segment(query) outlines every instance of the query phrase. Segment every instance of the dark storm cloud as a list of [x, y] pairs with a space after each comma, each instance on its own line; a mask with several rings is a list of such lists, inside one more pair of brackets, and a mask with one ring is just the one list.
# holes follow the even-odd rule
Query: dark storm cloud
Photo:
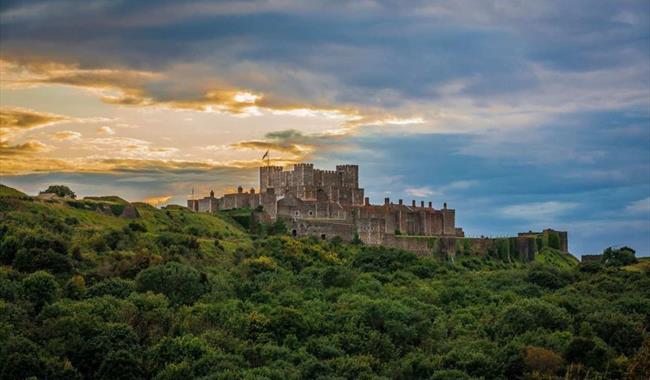
[[[213, 63], [217, 68], [245, 64], [257, 64], [259, 69], [297, 70], [334, 77], [340, 84], [334, 100], [349, 103], [370, 103], [390, 107], [409, 99], [429, 99], [436, 96], [436, 87], [456, 79], [473, 78], [473, 84], [464, 90], [470, 96], [477, 97], [535, 89], [539, 81], [530, 65], [541, 65], [557, 70], [578, 71], [647, 64], [648, 24], [648, 3], [643, 1], [505, 2], [470, 1], [433, 3], [367, 2], [364, 7], [343, 1], [331, 6], [316, 2], [157, 2], [55, 1], [51, 2], [4, 2], [2, 11], [3, 54], [27, 58], [38, 52], [52, 59], [71, 60], [93, 67], [117, 65], [133, 68], [159, 69], [182, 62], [197, 61]], [[263, 81], [243, 77], [237, 84], [267, 91]], [[377, 90], [398, 93], [401, 98], [377, 96]], [[318, 91], [313, 88], [309, 96], [316, 97]]]

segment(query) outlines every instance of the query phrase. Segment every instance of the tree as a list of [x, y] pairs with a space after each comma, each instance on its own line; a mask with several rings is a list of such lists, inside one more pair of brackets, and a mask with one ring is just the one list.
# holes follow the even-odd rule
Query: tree
[[52, 274], [44, 271], [37, 271], [26, 277], [22, 282], [24, 294], [26, 299], [35, 304], [38, 310], [44, 305], [50, 303], [56, 299], [60, 290], [59, 286]]
[[41, 194], [47, 194], [49, 193], [54, 194], [60, 197], [63, 197], [76, 198], [76, 194], [68, 187], [64, 185], [50, 185], [47, 189], [41, 192]]
[[110, 352], [106, 357], [98, 371], [97, 376], [98, 379], [113, 380], [132, 380], [143, 379], [142, 371], [140, 367], [140, 364], [134, 355], [130, 351], [122, 350]]
[[607, 248], [603, 253], [603, 256], [601, 260], [602, 263], [607, 266], [616, 266], [616, 267], [629, 265], [637, 262], [635, 255], [635, 250], [626, 246], [619, 249], [614, 249], [611, 247]]

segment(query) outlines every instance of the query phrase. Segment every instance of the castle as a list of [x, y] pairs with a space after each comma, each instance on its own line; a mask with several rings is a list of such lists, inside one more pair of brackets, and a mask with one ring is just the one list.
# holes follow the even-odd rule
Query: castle
[[548, 229], [541, 232], [527, 232], [511, 238], [466, 238], [462, 229], [455, 225], [455, 210], [448, 208], [446, 202], [441, 209], [434, 208], [431, 202], [420, 201], [419, 206], [414, 199], [409, 206], [400, 199], [395, 204], [386, 197], [382, 205], [372, 205], [364, 194], [364, 189], [359, 187], [359, 167], [355, 165], [337, 165], [335, 171], [315, 169], [313, 164], [302, 163], [294, 165], [292, 170], [287, 171], [279, 166], [260, 167], [259, 193], [253, 188], [246, 192], [240, 185], [236, 193], [226, 194], [217, 199], [211, 190], [210, 196], [202, 199], [189, 199], [186, 206], [196, 212], [213, 212], [242, 208], [258, 210], [252, 214], [259, 221], [274, 221], [280, 218], [286, 221], [292, 236], [316, 236], [325, 240], [337, 236], [348, 241], [358, 237], [364, 244], [396, 247], [422, 254], [440, 253], [448, 255], [507, 251], [508, 255], [515, 255], [530, 260], [549, 238], [557, 248], [568, 253], [567, 233]]

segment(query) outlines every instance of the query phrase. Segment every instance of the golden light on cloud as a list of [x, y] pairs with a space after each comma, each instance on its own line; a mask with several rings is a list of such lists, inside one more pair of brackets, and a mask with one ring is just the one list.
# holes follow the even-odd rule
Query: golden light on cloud
[[[282, 166], [313, 158], [316, 153], [345, 149], [351, 145], [344, 141], [357, 133], [361, 125], [390, 126], [404, 126], [425, 123], [420, 117], [398, 117], [382, 110], [369, 108], [364, 109], [343, 105], [332, 105], [324, 101], [311, 104], [307, 101], [235, 86], [223, 78], [209, 77], [197, 81], [195, 75], [181, 76], [173, 69], [157, 72], [111, 68], [82, 68], [76, 65], [39, 61], [0, 60], [3, 76], [0, 88], [11, 91], [63, 89], [71, 91], [92, 107], [94, 111], [84, 108], [83, 117], [57, 115], [28, 108], [2, 108], [0, 134], [7, 137], [2, 142], [2, 172], [16, 174], [47, 171], [82, 172], [110, 172], [131, 164], [136, 171], [144, 164], [165, 168], [185, 163], [192, 166], [201, 163], [206, 167], [252, 168], [260, 165], [256, 151], [274, 151], [273, 163]], [[202, 136], [217, 136], [208, 128], [213, 119], [228, 123], [232, 120], [242, 120], [251, 117], [258, 117], [277, 122], [268, 134], [253, 121], [241, 123], [264, 135], [261, 139], [245, 129], [224, 129], [218, 140], [206, 140], [202, 146], [189, 138], [199, 119], [202, 124]], [[67, 130], [56, 130], [46, 135], [27, 132], [41, 127], [64, 122], [70, 124]], [[292, 124], [289, 130], [278, 130], [278, 120], [289, 120]], [[124, 129], [124, 125], [140, 125], [142, 130]], [[307, 127], [303, 127], [304, 122], [290, 119], [310, 119]], [[34, 153], [45, 154], [36, 158]], [[48, 109], [55, 109], [48, 103]], [[112, 117], [99, 117], [108, 114]]]
[[166, 204], [172, 197], [173, 196], [156, 196], [152, 197], [149, 197], [145, 199], [144, 198], [144, 202], [153, 206], [158, 206]]
[[43, 127], [64, 121], [69, 120], [66, 116], [59, 115], [22, 108], [1, 107], [0, 110], [0, 136], [4, 136], [17, 131]]
[[[405, 124], [418, 122], [414, 119], [402, 119], [380, 111], [361, 110], [356, 107], [315, 105], [308, 102], [289, 99], [277, 95], [261, 93], [253, 90], [238, 88], [219, 78], [215, 81], [206, 81], [207, 85], [186, 82], [167, 73], [121, 69], [82, 69], [75, 65], [68, 65], [55, 62], [15, 62], [5, 59], [0, 61], [3, 65], [2, 72], [7, 74], [7, 79], [1, 82], [3, 87], [30, 86], [49, 84], [57, 84], [84, 88], [97, 93], [104, 103], [126, 106], [154, 107], [205, 112], [216, 112], [237, 115], [260, 116], [266, 113], [299, 117], [316, 117], [340, 121], [351, 126], [359, 125], [363, 123], [382, 124]], [[183, 91], [175, 91], [179, 86], [188, 87]]]
[[108, 135], [115, 135], [115, 130], [112, 128], [108, 126], [100, 126], [102, 127], [98, 128], [98, 132], [101, 134]]
[[[30, 140], [26, 142], [20, 144], [12, 145], [6, 140], [0, 140], [0, 157], [6, 157], [17, 156], [30, 155], [35, 153], [39, 153], [49, 151], [51, 147], [39, 141], [35, 140]], [[5, 159], [3, 159], [2, 167], [7, 163]]]
[[55, 140], [62, 141], [77, 140], [81, 138], [82, 134], [78, 132], [66, 130], [64, 131], [60, 131], [56, 132], [52, 135]]

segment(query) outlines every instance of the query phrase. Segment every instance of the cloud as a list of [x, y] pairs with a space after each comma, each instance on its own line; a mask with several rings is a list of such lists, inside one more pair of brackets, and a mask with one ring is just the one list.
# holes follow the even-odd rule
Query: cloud
[[0, 136], [4, 136], [13, 131], [21, 130], [25, 130], [43, 127], [64, 121], [70, 120], [67, 117], [60, 115], [42, 112], [24, 108], [16, 108], [2, 107], [0, 110]]
[[421, 187], [411, 188], [407, 188], [403, 191], [407, 194], [411, 196], [422, 198], [429, 197], [433, 195], [439, 193], [426, 186]]
[[108, 126], [103, 126], [97, 129], [100, 134], [109, 135], [113, 135], [115, 134], [115, 130], [112, 128]]
[[[104, 153], [114, 156], [119, 154], [119, 158], [155, 159], [166, 158], [179, 151], [174, 147], [165, 147], [155, 146], [149, 141], [139, 139], [123, 137], [103, 137], [101, 138], [92, 138], [84, 140], [84, 148], [90, 150], [97, 152]], [[105, 131], [104, 134], [111, 134]], [[110, 128], [110, 132], [114, 133]]]
[[241, 141], [230, 145], [231, 148], [238, 149], [250, 149], [264, 151], [269, 150], [283, 154], [287, 154], [292, 155], [291, 160], [309, 159], [311, 153], [317, 149], [321, 152], [345, 149], [349, 146], [342, 141], [349, 135], [350, 131], [340, 132], [330, 132], [309, 134], [305, 134], [297, 130], [292, 129], [266, 133], [264, 140], [255, 140]]
[[[37, 153], [45, 152], [51, 149], [51, 147], [39, 141], [35, 140], [30, 140], [21, 144], [11, 145], [5, 140], [0, 140], [0, 157], [5, 157], [20, 156], [29, 155]], [[3, 172], [5, 165], [9, 163], [3, 159]]]
[[542, 222], [552, 220], [566, 212], [575, 208], [579, 205], [578, 204], [570, 202], [548, 201], [546, 202], [535, 202], [506, 206], [501, 210], [501, 214], [506, 217]]
[[78, 132], [67, 130], [63, 130], [65, 131], [58, 131], [54, 133], [52, 135], [55, 140], [62, 141], [79, 140], [82, 136], [82, 134]]
[[650, 197], [647, 197], [647, 198], [632, 202], [626, 206], [625, 210], [630, 213], [645, 213], [646, 215], [650, 215]]
[[149, 197], [144, 199], [144, 202], [149, 204], [153, 206], [159, 206], [167, 203], [172, 197], [172, 195], [168, 195], [166, 196], [159, 196]]

